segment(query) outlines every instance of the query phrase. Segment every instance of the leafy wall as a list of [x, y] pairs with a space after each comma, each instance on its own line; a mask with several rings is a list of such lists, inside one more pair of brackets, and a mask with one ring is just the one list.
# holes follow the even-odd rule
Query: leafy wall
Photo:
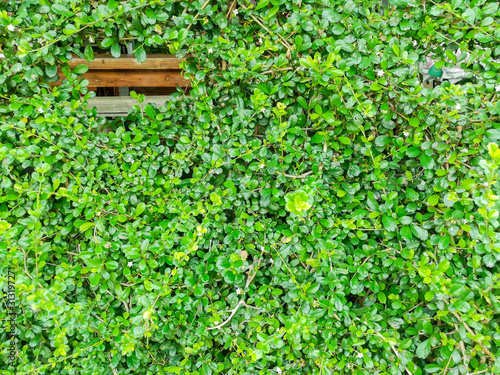
[[[5, 58], [0, 61], [1, 281], [5, 292], [8, 267], [16, 273], [17, 357], [13, 365], [7, 358], [10, 341], [7, 308], [1, 308], [2, 374], [435, 374], [500, 373], [499, 246], [496, 175], [500, 152], [494, 143], [500, 138], [499, 3], [485, 0], [440, 2], [391, 0], [384, 8], [379, 1], [151, 1], [26, 1], [0, 3], [0, 44]], [[134, 108], [127, 117], [110, 122], [86, 107], [88, 81], [80, 78], [86, 67], [65, 68], [73, 53], [92, 61], [96, 46], [119, 56], [121, 43], [134, 40], [137, 60], [144, 61], [147, 51], [163, 50], [188, 59], [183, 67], [192, 84], [190, 97], [179, 91], [164, 107]], [[416, 67], [431, 54], [439, 67], [459, 65], [469, 74], [459, 85], [444, 83], [431, 90], [423, 87]], [[57, 80], [58, 64], [69, 79], [56, 89], [47, 84]]]

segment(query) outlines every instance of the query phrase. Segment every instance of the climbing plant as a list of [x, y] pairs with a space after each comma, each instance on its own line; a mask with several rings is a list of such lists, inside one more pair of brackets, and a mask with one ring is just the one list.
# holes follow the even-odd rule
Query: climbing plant
[[[497, 170], [500, 163], [499, 3], [485, 0], [417, 1], [260, 0], [256, 1], [131, 1], [29, 0], [0, 2], [0, 190], [0, 279], [4, 298], [13, 284], [16, 298], [1, 303], [1, 374], [431, 374], [500, 374], [500, 259]], [[121, 44], [132, 40], [137, 61], [145, 61], [147, 51], [162, 49], [186, 60], [181, 66], [192, 84], [190, 93], [175, 92], [164, 106], [133, 107], [126, 117], [108, 121], [89, 107], [85, 64], [71, 70], [66, 62], [76, 55], [92, 61], [96, 46], [119, 58]], [[458, 66], [468, 74], [457, 84], [444, 81], [432, 90], [423, 86], [416, 68], [432, 54], [435, 69]], [[48, 85], [64, 76], [63, 85]], [[140, 103], [148, 98], [132, 93]]]

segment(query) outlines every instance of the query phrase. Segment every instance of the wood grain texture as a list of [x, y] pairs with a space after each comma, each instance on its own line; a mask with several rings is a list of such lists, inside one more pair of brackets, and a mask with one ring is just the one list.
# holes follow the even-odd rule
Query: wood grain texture
[[[90, 70], [81, 76], [89, 81], [88, 87], [130, 87], [134, 86], [141, 87], [176, 87], [178, 86], [185, 87], [189, 85], [189, 81], [184, 78], [179, 70]], [[64, 77], [63, 72], [58, 72], [60, 79], [56, 82], [51, 83], [52, 86], [61, 84]]]
[[169, 96], [146, 96], [145, 101], [139, 105], [138, 101], [130, 97], [95, 97], [88, 100], [88, 109], [95, 107], [99, 115], [107, 117], [115, 117], [126, 116], [133, 105], [137, 105], [143, 108], [149, 103], [154, 103], [158, 106], [164, 106], [165, 102], [169, 100]]
[[88, 66], [90, 70], [98, 69], [99, 70], [112, 70], [123, 69], [131, 70], [136, 69], [140, 70], [151, 69], [170, 69], [174, 70], [176, 69], [180, 70], [180, 62], [184, 60], [177, 58], [173, 55], [165, 54], [147, 54], [147, 58], [142, 64], [138, 63], [134, 55], [122, 55], [118, 58], [115, 58], [107, 54], [95, 54], [93, 62], [88, 62], [84, 59], [76, 57], [68, 61], [69, 66], [73, 68], [80, 64], [84, 64]]

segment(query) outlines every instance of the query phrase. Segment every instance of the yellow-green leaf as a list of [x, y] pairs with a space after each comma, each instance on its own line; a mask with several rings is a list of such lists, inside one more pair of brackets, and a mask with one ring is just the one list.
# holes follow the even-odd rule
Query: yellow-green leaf
[[431, 206], [436, 206], [438, 204], [439, 200], [439, 196], [437, 195], [433, 195], [428, 198], [428, 204]]
[[80, 224], [79, 230], [82, 232], [84, 232], [90, 228], [96, 225], [97, 224], [90, 222], [86, 222], [88, 223], [85, 223], [81, 225]]
[[141, 202], [142, 203], [139, 203], [136, 209], [135, 217], [136, 216], [137, 216], [141, 215], [144, 211], [146, 207], [145, 203]]

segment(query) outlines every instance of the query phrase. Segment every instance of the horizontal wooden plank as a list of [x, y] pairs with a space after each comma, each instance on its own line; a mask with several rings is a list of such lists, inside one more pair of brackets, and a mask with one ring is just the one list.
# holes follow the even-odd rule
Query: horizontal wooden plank
[[142, 64], [138, 63], [136, 57], [133, 55], [122, 55], [118, 58], [115, 58], [108, 54], [95, 54], [93, 62], [88, 62], [84, 59], [74, 57], [68, 61], [69, 66], [73, 68], [80, 64], [84, 64], [88, 66], [90, 70], [99, 69], [97, 70], [138, 69], [180, 69], [179, 65], [183, 59], [176, 58], [174, 55], [164, 54], [146, 54], [147, 58]]
[[[170, 95], [173, 93], [177, 92], [177, 88], [175, 87], [139, 87], [131, 86], [130, 88], [129, 86], [129, 91], [134, 91], [139, 94], [143, 94], [149, 96]], [[119, 95], [122, 96], [124, 95]]]
[[169, 96], [147, 96], [144, 102], [139, 104], [137, 100], [130, 97], [121, 97], [95, 97], [88, 100], [88, 109], [96, 108], [99, 115], [107, 117], [117, 117], [126, 116], [133, 105], [139, 105], [142, 109], [149, 103], [154, 103], [158, 106], [164, 106], [165, 102], [169, 100]]
[[[90, 70], [81, 76], [89, 81], [88, 86], [95, 87], [129, 87], [133, 86], [142, 87], [176, 87], [178, 86], [185, 87], [189, 85], [189, 81], [184, 78], [179, 70], [94, 70]], [[60, 79], [56, 82], [50, 83], [52, 86], [61, 84], [64, 77], [63, 73], [58, 71]]]

